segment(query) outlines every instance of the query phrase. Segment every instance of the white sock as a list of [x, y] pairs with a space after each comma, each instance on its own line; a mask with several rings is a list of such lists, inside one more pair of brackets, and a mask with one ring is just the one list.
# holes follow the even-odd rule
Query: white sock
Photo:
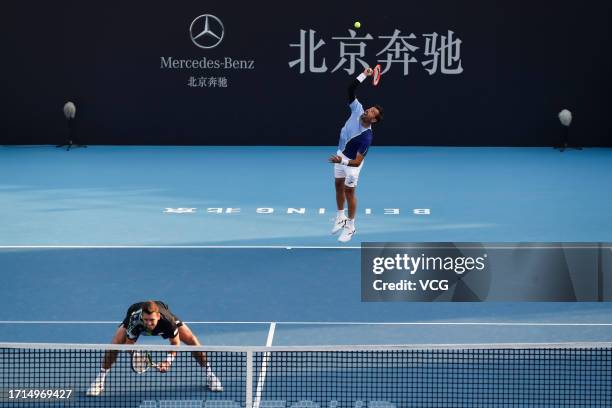
[[350, 228], [354, 228], [354, 219], [347, 219], [347, 221], [346, 226]]
[[209, 363], [207, 363], [205, 369], [207, 379], [208, 379], [214, 376], [214, 374], [211, 367]]
[[101, 369], [98, 375], [97, 380], [101, 382], [105, 381], [105, 379], [107, 375], [110, 370], [111, 369], [107, 369], [101, 368]]
[[344, 217], [345, 215], [344, 209], [340, 210], [337, 210], [337, 217]]

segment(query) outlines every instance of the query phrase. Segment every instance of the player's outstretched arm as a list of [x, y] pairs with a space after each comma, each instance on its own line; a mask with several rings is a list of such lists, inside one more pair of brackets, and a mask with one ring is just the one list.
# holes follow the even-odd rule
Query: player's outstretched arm
[[353, 80], [348, 89], [349, 104], [350, 104], [356, 99], [355, 92], [356, 89], [359, 84], [365, 80], [365, 78], [372, 75], [373, 71], [372, 69], [368, 67], [356, 78]]

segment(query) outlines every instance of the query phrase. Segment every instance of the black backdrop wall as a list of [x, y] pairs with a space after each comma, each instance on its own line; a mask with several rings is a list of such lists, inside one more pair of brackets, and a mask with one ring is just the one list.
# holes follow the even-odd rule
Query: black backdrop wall
[[[84, 1], [40, 2], [12, 2], [4, 5], [0, 140], [2, 144], [54, 144], [64, 140], [65, 125], [61, 109], [66, 100], [77, 103], [78, 136], [85, 144], [335, 145], [339, 130], [347, 115], [346, 86], [363, 68], [361, 63], [380, 64], [386, 72], [378, 88], [364, 83], [357, 92], [364, 105], [379, 103], [385, 107], [386, 121], [375, 130], [375, 145], [442, 145], [549, 146], [557, 142], [562, 131], [556, 114], [565, 107], [574, 113], [571, 137], [584, 146], [611, 146], [610, 98], [611, 84], [611, 2], [563, 0], [437, 0], [413, 2], [332, 1], [272, 2], [134, 0], [117, 3]], [[211, 49], [217, 39], [210, 32], [191, 40], [206, 29], [206, 13], [209, 30], [223, 39]], [[363, 24], [359, 30], [352, 27], [357, 19]]]

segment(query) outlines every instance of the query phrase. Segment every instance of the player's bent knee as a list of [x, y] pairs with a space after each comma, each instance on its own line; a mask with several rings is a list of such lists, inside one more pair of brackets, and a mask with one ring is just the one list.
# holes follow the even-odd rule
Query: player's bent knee
[[192, 332], [189, 327], [188, 327], [184, 324], [178, 328], [179, 332], [180, 340], [185, 343], [189, 345], [200, 345], [200, 344], [197, 338]]
[[125, 344], [127, 338], [126, 331], [127, 333], [126, 328], [122, 325], [118, 327], [112, 340], [112, 344]]

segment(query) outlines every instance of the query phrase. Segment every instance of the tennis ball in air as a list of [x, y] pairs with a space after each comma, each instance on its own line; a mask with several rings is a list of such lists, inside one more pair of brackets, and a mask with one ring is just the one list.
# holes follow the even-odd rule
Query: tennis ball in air
[[354, 26], [357, 30], [358, 29], [361, 27], [361, 23], [358, 21], [357, 20], [354, 24]]

